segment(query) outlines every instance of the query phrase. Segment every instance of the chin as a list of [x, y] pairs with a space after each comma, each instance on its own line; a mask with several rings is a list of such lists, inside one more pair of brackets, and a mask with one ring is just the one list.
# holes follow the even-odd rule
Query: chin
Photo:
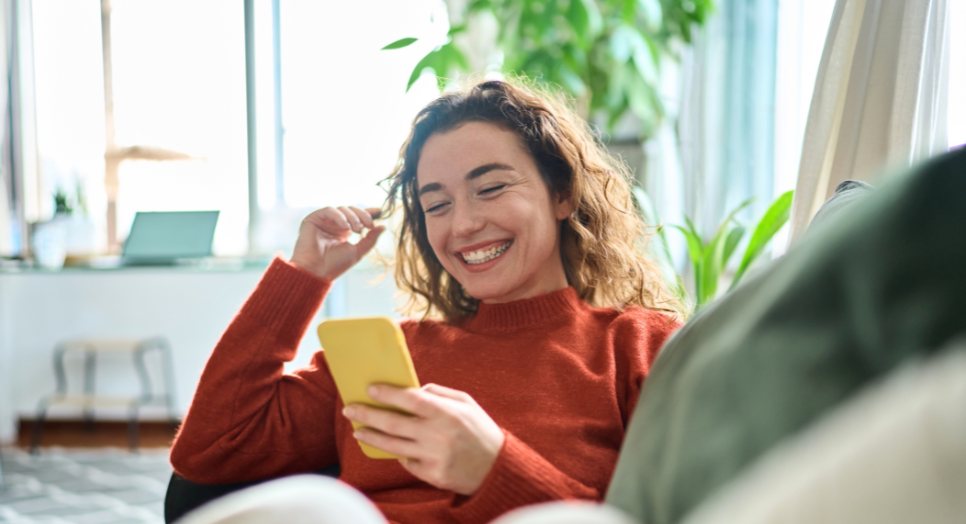
[[468, 282], [468, 284], [462, 284], [467, 293], [474, 298], [481, 301], [501, 301], [501, 298], [510, 295], [513, 291], [512, 286], [507, 286], [505, 282]]
[[480, 301], [498, 300], [501, 297], [505, 296], [507, 293], [502, 290], [494, 289], [494, 286], [472, 286], [470, 287], [464, 286], [464, 288], [470, 296]]

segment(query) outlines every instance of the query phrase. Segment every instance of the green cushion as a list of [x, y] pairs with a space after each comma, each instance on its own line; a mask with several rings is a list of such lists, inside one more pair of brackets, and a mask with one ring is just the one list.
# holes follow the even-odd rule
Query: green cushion
[[[823, 204], [811, 221], [806, 232], [806, 236], [813, 235], [815, 231], [827, 227], [837, 227], [841, 220], [847, 220], [848, 213], [852, 212], [855, 205], [871, 193], [874, 188], [870, 185], [861, 181], [847, 180], [838, 185], [832, 197]], [[834, 225], [826, 226], [826, 222]]]
[[697, 315], [669, 341], [658, 358], [642, 390], [606, 500], [649, 524], [675, 523], [778, 442], [812, 423], [817, 417], [906, 360], [931, 354], [966, 327], [966, 150], [944, 156], [899, 177], [869, 195], [833, 223], [817, 229], [779, 261]]

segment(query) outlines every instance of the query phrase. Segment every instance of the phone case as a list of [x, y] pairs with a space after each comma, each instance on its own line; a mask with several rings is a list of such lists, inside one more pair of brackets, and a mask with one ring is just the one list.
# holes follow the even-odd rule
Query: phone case
[[[369, 385], [379, 383], [403, 387], [420, 387], [402, 331], [396, 323], [386, 317], [327, 320], [319, 325], [317, 331], [324, 355], [344, 405], [359, 403], [403, 413], [397, 408], [374, 401], [365, 393]], [[359, 442], [362, 450], [366, 456], [376, 459], [395, 459], [402, 458]], [[360, 428], [361, 424], [352, 422], [354, 428]]]

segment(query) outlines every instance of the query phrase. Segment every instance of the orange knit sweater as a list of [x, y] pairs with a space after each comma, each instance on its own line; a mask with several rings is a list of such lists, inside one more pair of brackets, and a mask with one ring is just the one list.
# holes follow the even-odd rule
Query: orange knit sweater
[[209, 484], [235, 482], [317, 470], [339, 461], [342, 473], [340, 479], [365, 493], [391, 521], [402, 523], [485, 523], [512, 509], [536, 502], [564, 499], [601, 500], [609, 482], [640, 387], [660, 347], [678, 324], [663, 314], [635, 307], [622, 311], [591, 308], [570, 288], [527, 300], [499, 305], [482, 304], [474, 317], [458, 325], [435, 321], [404, 321], [402, 325], [420, 383], [434, 383], [468, 392], [504, 431], [507, 437], [493, 468], [476, 494], [466, 497], [435, 488], [413, 477], [394, 460], [372, 460], [363, 455], [341, 410], [343, 406], [320, 351], [309, 366], [285, 375], [283, 364], [291, 359], [331, 284], [277, 259], [273, 262], [254, 291], [215, 347], [170, 455], [174, 469], [188, 480]]

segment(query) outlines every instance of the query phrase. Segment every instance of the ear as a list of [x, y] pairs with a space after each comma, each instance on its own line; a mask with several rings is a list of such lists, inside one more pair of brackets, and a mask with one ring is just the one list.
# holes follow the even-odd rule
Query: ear
[[557, 220], [564, 220], [572, 214], [573, 210], [573, 206], [571, 202], [571, 197], [572, 195], [570, 189], [557, 193], [554, 204], [555, 216]]

